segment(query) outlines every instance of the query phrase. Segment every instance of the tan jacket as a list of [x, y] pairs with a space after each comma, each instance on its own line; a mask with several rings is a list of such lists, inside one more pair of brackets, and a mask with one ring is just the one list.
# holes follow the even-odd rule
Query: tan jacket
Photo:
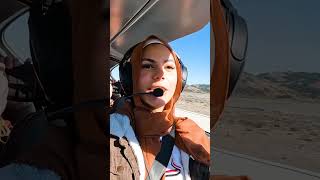
[[120, 180], [139, 179], [140, 173], [139, 175], [139, 170], [136, 157], [135, 156], [131, 147], [130, 146], [128, 141], [124, 138], [120, 138], [111, 135], [110, 138], [110, 179], [113, 180]]

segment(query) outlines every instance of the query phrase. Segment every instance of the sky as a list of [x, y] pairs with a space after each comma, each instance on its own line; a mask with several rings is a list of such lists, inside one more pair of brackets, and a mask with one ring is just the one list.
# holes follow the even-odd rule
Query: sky
[[177, 53], [188, 70], [188, 75], [187, 84], [209, 84], [210, 78], [210, 24], [207, 24], [205, 27], [198, 31], [187, 36], [181, 38], [169, 43], [172, 47]]
[[320, 73], [320, 60], [319, 56], [320, 52], [320, 25], [319, 21], [320, 13], [319, 9], [320, 5], [320, 0], [309, 0], [305, 1], [297, 0], [267, 0], [263, 1], [249, 0], [230, 0], [236, 8], [239, 14], [245, 18], [248, 24], [249, 36], [248, 52], [246, 65], [244, 70], [253, 73], [257, 73], [279, 71], [317, 72]]

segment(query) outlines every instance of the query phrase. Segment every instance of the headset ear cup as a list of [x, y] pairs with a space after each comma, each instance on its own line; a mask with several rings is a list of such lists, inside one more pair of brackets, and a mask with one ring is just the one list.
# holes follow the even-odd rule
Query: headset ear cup
[[133, 90], [132, 89], [132, 67], [130, 62], [124, 62], [124, 64], [121, 63], [119, 69], [120, 72], [119, 72], [121, 88], [121, 94], [124, 95], [131, 95]]
[[181, 68], [182, 78], [182, 85], [181, 92], [182, 92], [186, 84], [188, 75], [187, 67], [185, 66], [184, 65], [179, 57], [178, 58]]
[[187, 81], [188, 73], [187, 68], [183, 65], [181, 66], [182, 70], [182, 87], [181, 92], [182, 92], [185, 86]]
[[131, 95], [133, 92], [132, 73], [132, 66], [130, 61], [128, 60], [130, 59], [134, 49], [139, 43], [129, 49], [124, 55], [120, 63], [119, 68], [119, 73], [121, 88], [121, 95]]

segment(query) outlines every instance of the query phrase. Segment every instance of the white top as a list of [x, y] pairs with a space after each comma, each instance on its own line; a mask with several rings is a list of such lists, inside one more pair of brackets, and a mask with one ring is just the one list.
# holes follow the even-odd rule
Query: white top
[[169, 180], [184, 180], [184, 171], [181, 157], [181, 153], [179, 149], [175, 146], [173, 148], [172, 154], [170, 158], [170, 160], [166, 169], [165, 176], [166, 178], [164, 179]]
[[[136, 156], [138, 163], [139, 171], [141, 175], [140, 180], [145, 180], [145, 166], [143, 157], [142, 150], [136, 137], [132, 127], [131, 127], [129, 118], [125, 115], [120, 114], [116, 113], [110, 114], [110, 134], [114, 135], [120, 138], [126, 137], [129, 143], [133, 150], [135, 156]], [[190, 156], [186, 153], [174, 145], [171, 157], [165, 173], [166, 180], [191, 180], [189, 172], [189, 160]]]

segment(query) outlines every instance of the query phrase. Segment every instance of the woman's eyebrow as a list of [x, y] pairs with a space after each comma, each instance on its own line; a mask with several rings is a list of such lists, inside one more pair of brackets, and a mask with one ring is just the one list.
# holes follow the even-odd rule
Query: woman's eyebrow
[[168, 59], [166, 60], [164, 61], [166, 62], [174, 62], [174, 59]]
[[[152, 63], [156, 63], [156, 60], [148, 58], [142, 58], [142, 61], [148, 61]], [[166, 59], [164, 62], [166, 63], [167, 62], [174, 62], [174, 59]]]
[[148, 61], [153, 63], [157, 62], [155, 60], [148, 58], [142, 58], [142, 61]]

